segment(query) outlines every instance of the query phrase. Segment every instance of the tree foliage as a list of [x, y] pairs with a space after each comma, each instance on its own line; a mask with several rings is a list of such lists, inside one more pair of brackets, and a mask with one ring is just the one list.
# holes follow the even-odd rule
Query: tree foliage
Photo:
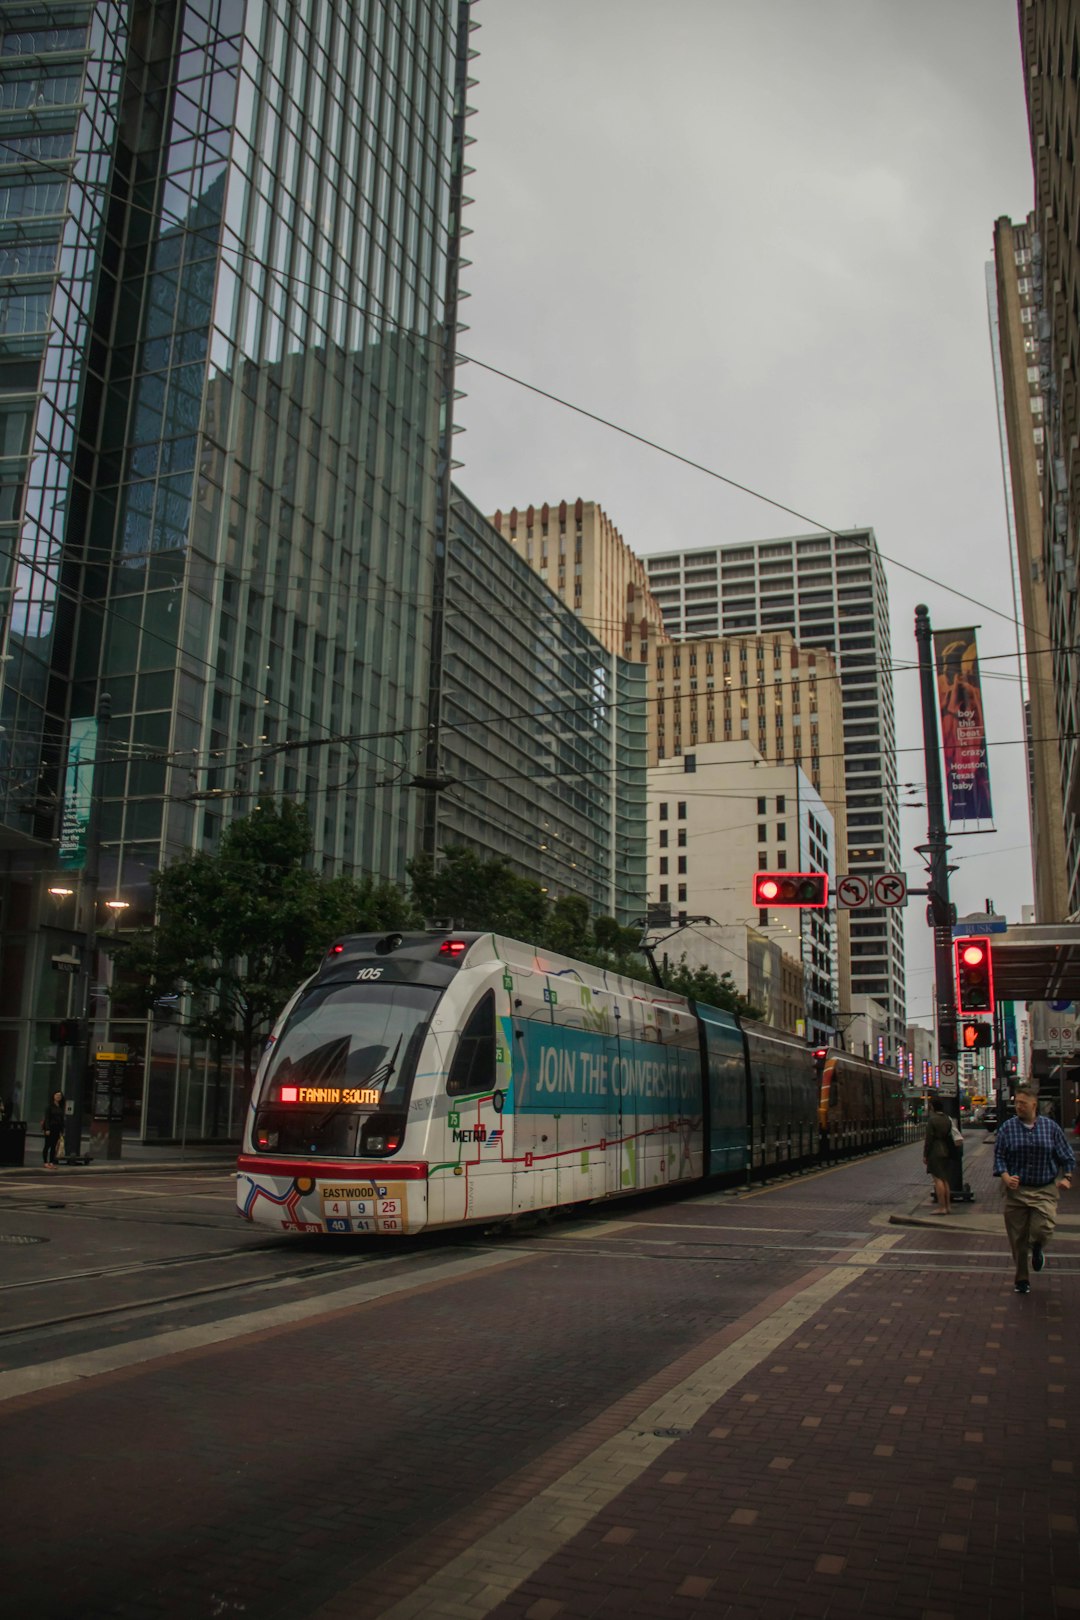
[[[550, 900], [539, 884], [517, 874], [508, 862], [498, 857], [487, 859], [460, 845], [444, 850], [438, 866], [427, 856], [417, 858], [408, 867], [414, 900], [427, 919], [443, 919], [467, 930], [488, 930], [519, 939], [623, 975], [652, 982], [652, 971], [642, 950], [640, 929], [621, 925], [612, 917], [591, 917], [586, 900], [573, 894]], [[762, 1017], [761, 1011], [739, 993], [729, 972], [719, 975], [705, 968], [689, 968], [684, 955], [674, 966], [665, 959], [658, 966], [664, 986], [675, 993], [750, 1017]]]
[[690, 999], [733, 1012], [752, 1019], [760, 1019], [764, 1012], [739, 992], [730, 973], [726, 971], [719, 975], [705, 967], [690, 968], [684, 954], [677, 965], [670, 965], [665, 961], [661, 966], [661, 974], [667, 988]]
[[302, 806], [264, 800], [252, 814], [227, 826], [217, 854], [198, 854], [168, 865], [153, 876], [158, 924], [125, 940], [116, 952], [117, 967], [147, 1007], [186, 988], [192, 1009], [188, 1028], [217, 1042], [238, 1042], [248, 1083], [253, 1075], [255, 1053], [290, 995], [317, 965], [330, 940], [341, 933], [417, 926], [417, 917], [397, 885], [343, 877], [324, 879], [304, 865], [312, 847], [309, 823]]

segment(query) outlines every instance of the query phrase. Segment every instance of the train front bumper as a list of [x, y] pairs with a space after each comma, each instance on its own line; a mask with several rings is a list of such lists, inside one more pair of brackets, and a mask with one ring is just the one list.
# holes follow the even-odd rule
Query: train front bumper
[[427, 1223], [427, 1163], [402, 1163], [312, 1162], [302, 1159], [284, 1159], [244, 1153], [237, 1160], [237, 1208], [244, 1218], [275, 1230], [312, 1233], [404, 1235], [422, 1231]]

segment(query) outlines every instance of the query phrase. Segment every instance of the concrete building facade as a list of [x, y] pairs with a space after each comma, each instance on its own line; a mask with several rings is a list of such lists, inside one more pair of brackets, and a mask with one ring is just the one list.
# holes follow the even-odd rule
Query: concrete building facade
[[[845, 847], [840, 853], [840, 871], [868, 876], [902, 869], [898, 815], [891, 640], [884, 569], [872, 529], [834, 534], [812, 534], [744, 544], [655, 554], [645, 558], [648, 578], [670, 636], [683, 642], [723, 636], [762, 637], [787, 630], [802, 648], [824, 649], [836, 660], [840, 685], [847, 822]], [[896, 907], [860, 909], [851, 919], [852, 998], [871, 997], [886, 1006], [892, 1041], [903, 1041], [906, 1028], [902, 915]], [[820, 769], [822, 750], [804, 728], [797, 751], [793, 730], [786, 758], [799, 759], [810, 774]]]
[[672, 955], [676, 962], [684, 957], [689, 967], [706, 969], [719, 975], [729, 974], [735, 987], [761, 1014], [762, 1022], [792, 1035], [804, 1034], [806, 1021], [803, 965], [756, 929], [743, 924], [733, 924], [723, 927], [695, 923], [671, 941]]
[[837, 956], [835, 932], [827, 910], [783, 907], [759, 912], [753, 905], [751, 878], [763, 851], [770, 856], [763, 868], [824, 871], [835, 881], [835, 830], [831, 811], [804, 772], [797, 765], [767, 763], [750, 742], [702, 743], [695, 752], [661, 761], [649, 770], [649, 898], [671, 908], [674, 921], [705, 916], [722, 926], [750, 926], [802, 966], [807, 1039], [815, 1043], [834, 1039], [837, 1023]]
[[[1042, 289], [1042, 248], [1031, 216], [1019, 225], [1001, 217], [994, 225], [994, 261], [988, 268], [988, 302], [1006, 494], [1007, 529], [1024, 626], [1025, 653], [1024, 666], [1025, 719], [1029, 741], [1029, 805], [1036, 918], [1042, 923], [1063, 919], [1069, 911], [1061, 774], [1062, 757], [1056, 709], [1049, 597], [1050, 581], [1070, 568], [1064, 546], [1054, 541], [1047, 557], [1044, 537], [1043, 480], [1046, 469], [1046, 337], [1039, 334], [1049, 319], [1041, 314], [1036, 288]], [[1070, 565], [1075, 580], [1076, 560]]]
[[571, 607], [600, 643], [627, 660], [648, 661], [650, 640], [662, 633], [663, 620], [657, 603], [650, 590], [646, 569], [597, 501], [574, 500], [497, 510], [490, 521], [561, 600]]
[[[776, 765], [792, 758], [801, 765], [833, 817], [835, 851], [848, 848], [842, 700], [836, 663], [828, 651], [800, 648], [788, 632], [777, 630], [766, 636], [696, 637], [687, 642], [653, 641], [650, 666], [649, 767], [715, 742], [751, 742], [762, 759]], [[756, 850], [754, 867], [744, 875], [748, 895], [754, 870], [764, 870], [787, 866], [787, 841], [774, 835], [786, 817], [777, 817], [766, 796], [756, 820], [765, 833]], [[848, 1007], [851, 993], [851, 914], [833, 905], [828, 925], [835, 933], [837, 972], [834, 988], [836, 1009]], [[726, 771], [715, 784], [706, 776], [701, 785], [728, 791]]]
[[1073, 650], [1080, 640], [1080, 341], [1080, 246], [1076, 226], [1080, 215], [1080, 15], [1073, 0], [1019, 0], [1020, 32], [1035, 183], [1030, 279], [1036, 312], [1034, 317], [1044, 449], [1040, 489], [1042, 504], [1041, 564], [1046, 578], [1049, 660], [1053, 673], [1055, 729], [1059, 744], [1068, 915], [1080, 915], [1080, 670]]

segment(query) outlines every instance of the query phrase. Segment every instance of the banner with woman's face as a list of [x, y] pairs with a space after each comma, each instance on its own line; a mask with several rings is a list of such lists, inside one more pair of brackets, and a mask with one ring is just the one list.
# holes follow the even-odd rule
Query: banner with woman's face
[[992, 821], [992, 810], [983, 702], [974, 628], [935, 631], [933, 639], [941, 721], [942, 745], [950, 821]]

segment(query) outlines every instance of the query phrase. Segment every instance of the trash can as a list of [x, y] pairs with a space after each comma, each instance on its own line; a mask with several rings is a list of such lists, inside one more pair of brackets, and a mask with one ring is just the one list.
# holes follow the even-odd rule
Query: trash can
[[27, 1127], [26, 1121], [0, 1121], [0, 1166], [22, 1166], [24, 1162]]

